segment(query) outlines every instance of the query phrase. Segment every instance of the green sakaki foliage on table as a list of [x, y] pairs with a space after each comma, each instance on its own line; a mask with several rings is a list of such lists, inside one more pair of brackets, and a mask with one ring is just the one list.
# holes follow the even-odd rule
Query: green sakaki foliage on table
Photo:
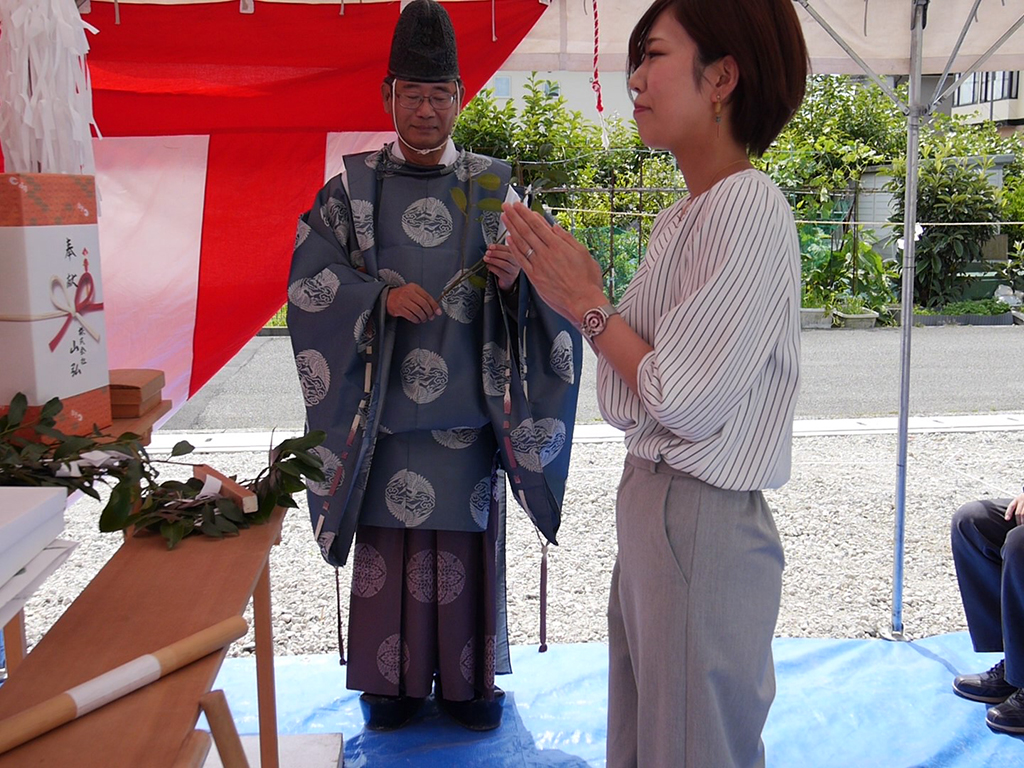
[[[255, 513], [245, 513], [233, 500], [218, 496], [199, 499], [204, 483], [199, 479], [159, 481], [158, 464], [182, 464], [178, 462], [151, 459], [137, 434], [125, 433], [113, 439], [95, 427], [89, 436], [70, 436], [55, 428], [55, 418], [64, 407], [59, 398], [49, 400], [35, 417], [30, 417], [26, 395], [19, 393], [12, 399], [8, 413], [0, 417], [0, 486], [57, 486], [82, 492], [100, 501], [99, 485], [112, 488], [98, 520], [101, 532], [128, 530], [154, 532], [163, 536], [171, 550], [186, 536], [200, 534], [215, 538], [237, 534], [240, 529], [267, 522], [276, 506], [295, 508], [294, 494], [305, 489], [305, 480], [324, 482], [322, 459], [312, 450], [324, 441], [326, 434], [318, 431], [282, 441], [271, 451], [269, 463], [255, 479], [239, 483], [255, 493], [259, 504]], [[82, 461], [83, 455], [93, 452], [113, 453], [113, 459], [98, 467]], [[183, 440], [172, 448], [171, 459], [190, 454], [195, 448]], [[67, 474], [67, 470], [76, 465], [78, 477]]]

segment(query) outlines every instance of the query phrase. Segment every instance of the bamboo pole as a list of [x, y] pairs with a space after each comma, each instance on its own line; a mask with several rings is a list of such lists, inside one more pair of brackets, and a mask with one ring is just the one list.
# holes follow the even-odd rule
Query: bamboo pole
[[0, 754], [12, 749], [161, 678], [166, 675], [221, 648], [244, 635], [249, 627], [242, 616], [234, 616], [154, 652], [139, 657], [0, 722]]

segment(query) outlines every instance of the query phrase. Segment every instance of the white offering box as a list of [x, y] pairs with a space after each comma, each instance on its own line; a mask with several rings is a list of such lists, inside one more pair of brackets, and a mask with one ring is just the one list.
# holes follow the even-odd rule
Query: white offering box
[[63, 531], [66, 500], [65, 488], [9, 487], [0, 487], [0, 586], [4, 585], [31, 561], [54, 539]]
[[57, 174], [0, 174], [0, 351], [0, 415], [18, 391], [26, 394], [30, 406], [39, 407], [54, 396], [62, 399], [65, 408], [57, 417], [57, 428], [69, 434], [91, 434], [94, 424], [102, 429], [112, 424], [94, 181], [93, 177]]

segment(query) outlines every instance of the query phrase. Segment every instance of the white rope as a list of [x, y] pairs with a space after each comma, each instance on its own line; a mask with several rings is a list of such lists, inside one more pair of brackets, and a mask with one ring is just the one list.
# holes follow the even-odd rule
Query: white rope
[[[655, 218], [659, 212], [653, 212], [598, 209], [589, 208], [546, 206], [549, 211], [553, 213], [557, 212], [595, 214], [610, 216], [634, 218]], [[891, 227], [899, 226], [901, 222], [861, 220], [835, 220], [795, 219], [795, 224], [803, 224], [829, 226]], [[997, 222], [918, 222], [921, 227], [980, 226], [1005, 225], [1024, 225], [1024, 221], [999, 221]]]
[[95, 174], [90, 128], [94, 126], [91, 90], [86, 58], [89, 46], [85, 34], [86, 29], [95, 34], [97, 30], [83, 21], [74, 0], [0, 0], [0, 117], [0, 139], [7, 172]]

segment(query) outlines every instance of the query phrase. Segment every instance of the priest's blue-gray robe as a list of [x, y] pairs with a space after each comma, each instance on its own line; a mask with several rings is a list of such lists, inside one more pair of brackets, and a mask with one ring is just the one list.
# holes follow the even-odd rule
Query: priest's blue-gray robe
[[[521, 275], [516, 298], [509, 300], [486, 271], [464, 278], [501, 234], [500, 206], [506, 197], [511, 169], [501, 161], [461, 151], [452, 164], [428, 169], [398, 161], [387, 147], [379, 151], [345, 157], [347, 186], [336, 176], [320, 191], [311, 210], [300, 218], [290, 278], [288, 320], [310, 429], [326, 430], [328, 437], [317, 450], [325, 465], [326, 482], [310, 485], [309, 504], [314, 534], [325, 560], [336, 566], [345, 564], [357, 526], [448, 531], [484, 532], [493, 513], [503, 514], [506, 472], [517, 500], [549, 541], [555, 542], [569, 461], [581, 362], [580, 336], [570, 324], [541, 302]], [[420, 325], [386, 315], [387, 291], [406, 283], [417, 283], [439, 300], [444, 315]]]

